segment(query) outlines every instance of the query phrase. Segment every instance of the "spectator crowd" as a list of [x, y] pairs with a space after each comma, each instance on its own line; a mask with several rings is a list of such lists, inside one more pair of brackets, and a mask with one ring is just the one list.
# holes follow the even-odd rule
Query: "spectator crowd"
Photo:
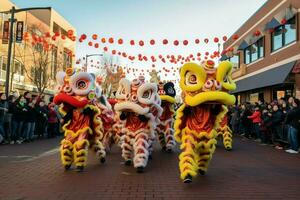
[[253, 139], [257, 142], [259, 142], [263, 145], [269, 145], [273, 146], [277, 149], [284, 149], [288, 153], [296, 154], [299, 152], [299, 148], [300, 108], [300, 102], [297, 98], [289, 97], [287, 100], [283, 98], [279, 99], [278, 101], [274, 101], [270, 103], [259, 101], [253, 104], [249, 103], [244, 103], [230, 108], [230, 112], [228, 113], [230, 118], [230, 125], [234, 133], [242, 136], [249, 139]]
[[0, 93], [0, 143], [5, 144], [20, 144], [26, 142], [30, 142], [36, 139], [57, 137], [60, 134], [59, 129], [59, 122], [57, 116], [56, 108], [53, 102], [52, 103], [53, 98], [48, 99], [50, 101], [47, 105], [44, 97], [39, 96], [33, 97], [30, 92], [26, 92], [22, 95], [18, 95], [16, 94], [10, 95], [7, 100], [5, 93]]

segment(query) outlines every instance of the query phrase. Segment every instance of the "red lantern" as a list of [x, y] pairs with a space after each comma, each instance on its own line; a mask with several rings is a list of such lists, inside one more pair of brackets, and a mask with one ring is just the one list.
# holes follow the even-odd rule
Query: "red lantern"
[[108, 48], [106, 47], [103, 48], [104, 51], [108, 51]]
[[183, 43], [185, 46], [188, 45], [188, 40], [184, 40]]
[[122, 56], [126, 58], [127, 56], [128, 55], [124, 52], [123, 51]]
[[144, 41], [140, 40], [139, 43], [140, 46], [144, 46]]
[[106, 43], [106, 39], [104, 38], [102, 38], [101, 41], [102, 43]]
[[164, 45], [168, 44], [168, 40], [166, 39], [164, 39], [163, 42]]
[[198, 44], [200, 43], [200, 40], [199, 39], [195, 39], [195, 43]]
[[95, 48], [99, 48], [99, 44], [97, 43], [95, 43], [94, 46]]
[[176, 40], [172, 43], [176, 46], [180, 45], [179, 44], [179, 41], [177, 40]]
[[119, 57], [121, 54], [121, 52], [118, 52]]
[[65, 35], [61, 35], [61, 37], [64, 41], [66, 38], [66, 36]]
[[281, 24], [284, 25], [288, 22], [287, 21], [284, 17], [281, 21]]
[[134, 40], [130, 40], [130, 45], [135, 45], [135, 44]]
[[[51, 37], [50, 33], [48, 31], [46, 34], [45, 32], [45, 37], [47, 37], [47, 38]], [[26, 32], [27, 33], [27, 37], [28, 37], [28, 33]]]
[[91, 46], [94, 44], [90, 41], [89, 43], [88, 41], [88, 45]]
[[52, 40], [55, 41], [56, 40], [56, 36], [54, 36], [56, 35], [52, 36]]
[[114, 43], [114, 39], [113, 38], [109, 38], [108, 42], [111, 44]]
[[68, 29], [67, 34], [69, 37], [73, 35], [74, 33], [74, 31], [73, 30], [69, 30]]
[[232, 38], [234, 39], [232, 40], [236, 40], [240, 37], [236, 34], [235, 35], [234, 34]]
[[200, 57], [201, 55], [200, 51], [199, 53], [198, 51], [197, 56]]
[[205, 38], [204, 41], [206, 44], [210, 41], [209, 40], [208, 38]]
[[80, 38], [83, 40], [85, 40], [87, 38], [86, 34], [82, 34]]
[[256, 37], [260, 36], [261, 32], [258, 30], [254, 32], [254, 36], [256, 36]]
[[112, 50], [112, 54], [115, 55], [116, 54], [116, 50]]
[[227, 39], [227, 36], [223, 36], [223, 38], [222, 38], [224, 42], [227, 41], [228, 37]]
[[97, 40], [98, 37], [97, 34], [93, 34], [92, 37], [93, 40]]
[[205, 52], [205, 55], [208, 56], [209, 54], [209, 52]]
[[214, 40], [215, 43], [218, 43], [219, 42], [219, 38], [215, 37]]
[[120, 38], [118, 41], [118, 44], [121, 45], [123, 44], [123, 39]]
[[57, 37], [61, 35], [60, 34], [59, 32], [55, 32], [55, 36]]
[[234, 49], [233, 47], [230, 47], [228, 50], [232, 52]]
[[269, 33], [273, 33], [274, 31], [274, 29], [272, 27], [270, 30], [269, 28]]
[[152, 64], [153, 69], [155, 66], [155, 64]]
[[151, 45], [154, 45], [155, 44], [155, 40], [151, 39], [150, 42]]

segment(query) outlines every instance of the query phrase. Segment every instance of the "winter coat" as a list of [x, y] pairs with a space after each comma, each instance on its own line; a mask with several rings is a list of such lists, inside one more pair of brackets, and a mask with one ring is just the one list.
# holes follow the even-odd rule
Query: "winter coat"
[[300, 106], [297, 106], [299, 107], [293, 109], [288, 112], [286, 117], [285, 120], [285, 124], [288, 125], [289, 125], [295, 128], [295, 129], [299, 129], [300, 127]]
[[253, 123], [261, 123], [262, 119], [261, 121], [261, 112], [259, 111], [255, 111], [252, 115], [248, 117], [248, 118], [252, 120]]
[[272, 126], [280, 126], [283, 121], [284, 118], [282, 117], [284, 116], [282, 111], [281, 110], [277, 110], [277, 111], [272, 113]]

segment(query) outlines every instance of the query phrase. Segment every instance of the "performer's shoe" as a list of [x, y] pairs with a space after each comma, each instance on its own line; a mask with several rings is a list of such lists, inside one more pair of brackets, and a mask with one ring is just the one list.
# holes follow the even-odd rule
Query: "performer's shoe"
[[206, 171], [200, 169], [198, 170], [199, 174], [204, 175], [206, 174]]
[[166, 148], [166, 152], [171, 153], [172, 153], [172, 148]]
[[231, 151], [233, 149], [231, 147], [227, 147], [225, 148], [227, 151]]
[[100, 163], [102, 164], [105, 163], [106, 159], [104, 157], [100, 159]]
[[127, 166], [130, 166], [132, 163], [132, 161], [130, 160], [126, 160], [124, 164]]
[[65, 165], [64, 167], [65, 171], [69, 170], [71, 166], [72, 165]]
[[137, 172], [140, 173], [144, 172], [144, 167], [137, 167]]
[[84, 168], [84, 166], [77, 166], [76, 169], [77, 172], [83, 172]]
[[192, 176], [188, 174], [183, 181], [185, 183], [191, 183], [192, 181]]

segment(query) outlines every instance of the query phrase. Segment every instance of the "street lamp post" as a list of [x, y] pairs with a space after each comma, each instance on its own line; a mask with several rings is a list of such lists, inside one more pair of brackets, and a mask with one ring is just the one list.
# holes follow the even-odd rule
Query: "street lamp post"
[[8, 48], [7, 65], [6, 72], [5, 91], [6, 96], [8, 99], [9, 91], [10, 72], [11, 62], [12, 51], [13, 37], [15, 17], [15, 13], [32, 10], [36, 10], [45, 9], [49, 10], [52, 8], [50, 7], [39, 7], [29, 8], [15, 9], [14, 5], [11, 10], [2, 12], [0, 13], [11, 14], [10, 23], [9, 35]]
[[97, 56], [103, 56], [103, 54], [88, 54], [85, 56], [86, 66], [86, 71], [88, 71], [88, 57]]

